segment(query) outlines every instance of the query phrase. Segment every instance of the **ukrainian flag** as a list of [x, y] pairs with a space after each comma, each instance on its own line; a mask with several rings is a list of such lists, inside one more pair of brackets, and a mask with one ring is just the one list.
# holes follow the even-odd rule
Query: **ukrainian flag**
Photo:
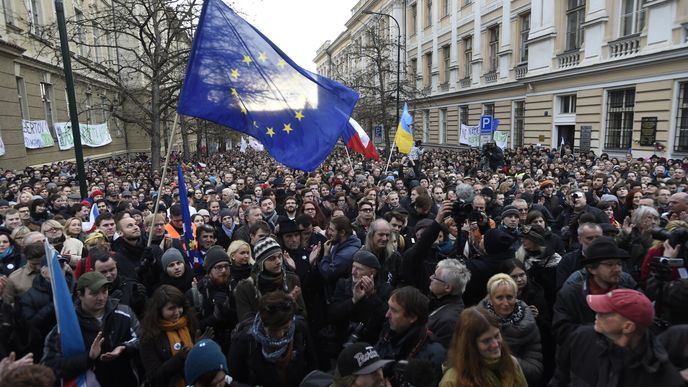
[[413, 145], [413, 136], [412, 132], [411, 125], [413, 121], [411, 116], [408, 111], [407, 103], [405, 103], [401, 117], [396, 132], [394, 141], [400, 152], [405, 154], [409, 154]]

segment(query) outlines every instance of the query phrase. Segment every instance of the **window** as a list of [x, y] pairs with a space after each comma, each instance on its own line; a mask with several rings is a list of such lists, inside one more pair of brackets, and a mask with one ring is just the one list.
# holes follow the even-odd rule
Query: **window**
[[432, 78], [432, 53], [427, 53], [424, 57], [425, 62], [424, 79], [423, 78], [424, 83], [424, 87], [431, 87], [432, 83], [431, 76]]
[[520, 56], [520, 62], [528, 62], [528, 47], [527, 43], [530, 27], [530, 13], [527, 13], [520, 16], [520, 50], [519, 48]]
[[99, 33], [97, 28], [97, 24], [94, 20], [92, 23], [92, 35], [94, 48], [95, 60], [96, 63], [101, 63], [102, 58], [101, 55], [101, 51]]
[[634, 114], [633, 110], [635, 102], [635, 87], [630, 89], [614, 90], [608, 91], [607, 102], [607, 113], [606, 132], [605, 149], [614, 149], [625, 150], [631, 148], [632, 142], [632, 134]]
[[494, 103], [485, 103], [487, 104], [483, 104], [483, 115], [495, 116], [494, 115], [494, 110], [495, 108]]
[[428, 140], [429, 126], [429, 111], [425, 110], [424, 112], [423, 110], [423, 134], [424, 142]]
[[107, 62], [112, 65], [114, 61], [113, 62], [114, 57], [113, 50], [114, 44], [111, 33], [105, 33], [106, 45], [106, 51], [105, 53]]
[[514, 148], [523, 146], [524, 129], [525, 115], [525, 101], [522, 100], [514, 102], [514, 129], [512, 139], [513, 137], [513, 146]]
[[621, 36], [626, 36], [639, 33], [642, 31], [645, 21], [645, 10], [642, 5], [643, 1], [641, 0], [624, 0], [623, 5], [621, 19]]
[[42, 82], [40, 84], [41, 98], [43, 103], [45, 118], [49, 127], [52, 131], [54, 122], [53, 115], [53, 110], [52, 101], [53, 97], [52, 86], [50, 83]]
[[414, 58], [410, 60], [409, 70], [408, 72], [409, 76], [409, 80], [411, 81], [414, 86], [417, 78], [417, 70], [418, 60]]
[[13, 2], [12, 0], [2, 0], [2, 2], [4, 14], [5, 23], [8, 25], [15, 25], [14, 17]]
[[40, 25], [41, 27], [40, 3], [36, 0], [27, 0], [26, 3], [28, 15], [28, 19], [31, 33], [37, 35], [41, 33]]
[[688, 82], [681, 82], [679, 85], [679, 96], [677, 116], [676, 122], [677, 124], [674, 150], [680, 152], [688, 152]]
[[585, 0], [568, 0], [568, 5], [566, 13], [567, 26], [566, 43], [566, 51], [576, 50], [580, 49], [583, 43], [584, 37], [583, 25], [585, 17]]
[[499, 43], [499, 27], [498, 25], [488, 29], [489, 39], [488, 57], [489, 65], [489, 71], [493, 72], [497, 71], [499, 63], [498, 59]]
[[450, 80], [450, 46], [447, 45], [442, 48], [443, 59], [442, 64], [442, 84], [447, 84]]
[[439, 120], [439, 143], [442, 144], [446, 143], [446, 138], [447, 132], [446, 134], [447, 124], [447, 110], [448, 109], [444, 108], [439, 111], [440, 115]]
[[425, 23], [424, 27], [427, 28], [431, 26], [432, 24], [432, 0], [426, 0], [425, 15]]
[[418, 5], [414, 4], [410, 6], [409, 19], [410, 17], [409, 24], [409, 35], [413, 36], [414, 35], [416, 34], [417, 12], [417, 6]]
[[100, 99], [101, 109], [101, 117], [102, 123], [103, 123], [107, 122], [108, 108], [107, 98], [106, 95], [101, 95]]
[[448, 16], [449, 14], [449, 8], [450, 0], [440, 0], [441, 13], [440, 15], [442, 18]]
[[469, 115], [469, 110], [467, 105], [463, 105], [459, 107], [459, 123], [464, 125], [468, 125]]
[[18, 99], [20, 107], [21, 118], [25, 120], [29, 120], [30, 118], [29, 112], [28, 103], [26, 92], [24, 79], [21, 77], [16, 77], [16, 86], [18, 95]]
[[76, 34], [79, 50], [80, 56], [86, 56], [87, 51], [86, 42], [86, 38], [84, 29], [83, 24], [84, 26], [84, 17], [83, 13], [79, 10], [75, 8], [76, 30]]
[[576, 114], [576, 95], [566, 95], [558, 97], [559, 101], [559, 114]]
[[463, 39], [464, 49], [464, 66], [465, 70], [464, 75], [465, 78], [470, 79], [472, 72], [472, 36], [469, 36]]
[[93, 123], [92, 116], [92, 110], [93, 106], [92, 101], [92, 95], [90, 92], [86, 92], [85, 95], [85, 104], [86, 104], [85, 108], [86, 118], [87, 124], [91, 124]]

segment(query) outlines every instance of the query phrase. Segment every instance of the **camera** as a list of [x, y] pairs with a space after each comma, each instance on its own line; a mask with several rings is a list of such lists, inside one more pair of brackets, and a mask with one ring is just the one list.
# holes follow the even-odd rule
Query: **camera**
[[664, 241], [668, 241], [671, 246], [675, 248], [676, 246], [683, 245], [684, 248], [688, 248], [688, 229], [684, 227], [678, 227], [671, 231], [668, 231], [660, 227], [658, 227], [652, 230], [652, 238], [656, 240]]
[[473, 211], [473, 207], [472, 204], [464, 202], [463, 200], [458, 200], [453, 203], [451, 216], [458, 225], [463, 225], [466, 220], [469, 219]]

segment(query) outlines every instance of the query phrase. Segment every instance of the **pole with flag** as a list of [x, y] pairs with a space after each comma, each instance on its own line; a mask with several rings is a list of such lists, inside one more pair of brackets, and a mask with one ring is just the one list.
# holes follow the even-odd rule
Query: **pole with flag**
[[408, 113], [408, 106], [405, 101], [402, 114], [399, 121], [392, 147], [390, 150], [389, 157], [385, 170], [386, 175], [391, 160], [391, 156], [395, 146], [398, 148], [400, 153], [409, 154], [413, 145], [413, 135], [411, 125], [413, 122], [412, 116]]
[[[205, 0], [195, 34], [177, 109], [180, 114], [205, 119], [246, 134], [260, 141], [274, 159], [289, 167], [307, 171], [315, 170], [331, 152], [345, 129], [358, 98], [358, 94], [340, 83], [301, 68], [256, 28], [244, 20], [221, 0]], [[286, 25], [300, 20], [281, 20]]]
[[[51, 279], [50, 283], [52, 292], [53, 303], [56, 315], [57, 327], [57, 331], [59, 335], [61, 353], [66, 358], [81, 355], [87, 351], [85, 347], [71, 294], [59, 261], [59, 253], [50, 245], [46, 239], [44, 243], [45, 252]], [[96, 384], [88, 383], [96, 377], [91, 370], [79, 375], [73, 379], [61, 381], [63, 386], [85, 387]]]
[[190, 267], [195, 267], [203, 264], [202, 259], [195, 240], [194, 233], [195, 229], [192, 224], [190, 215], [187, 190], [185, 185], [183, 172], [181, 164], [177, 164], [178, 183], [179, 187], [180, 203], [182, 213], [184, 233], [184, 246], [188, 256]]

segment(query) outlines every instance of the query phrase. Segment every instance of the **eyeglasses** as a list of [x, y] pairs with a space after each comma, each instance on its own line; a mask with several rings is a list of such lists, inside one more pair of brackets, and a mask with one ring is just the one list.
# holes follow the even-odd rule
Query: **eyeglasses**
[[230, 269], [230, 264], [218, 264], [214, 266], [213, 266], [212, 270], [219, 272], [225, 271]]
[[440, 282], [444, 284], [446, 284], [446, 281], [443, 280], [439, 278], [434, 274], [430, 276], [430, 279], [433, 280]]
[[55, 233], [59, 231], [62, 231], [62, 229], [56, 228], [48, 228], [50, 229], [46, 229], [45, 232], [50, 233]]

